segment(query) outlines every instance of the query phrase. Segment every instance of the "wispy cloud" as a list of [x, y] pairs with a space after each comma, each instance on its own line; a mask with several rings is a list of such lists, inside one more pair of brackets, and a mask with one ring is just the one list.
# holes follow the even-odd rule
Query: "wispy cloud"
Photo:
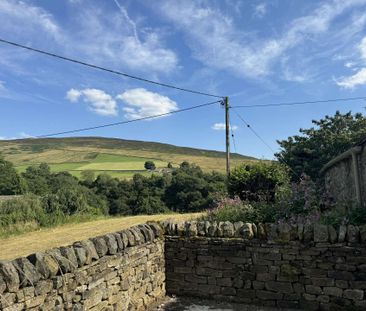
[[[358, 86], [366, 84], [366, 67], [363, 67], [350, 76], [346, 76], [335, 79], [337, 85], [343, 88], [348, 89], [353, 89]], [[359, 58], [363, 63], [364, 66], [366, 62], [366, 38], [365, 36], [357, 47]], [[347, 62], [345, 66], [349, 68], [352, 68], [355, 64], [351, 62]]]
[[106, 116], [114, 116], [118, 115], [118, 109], [116, 101], [112, 97], [112, 96], [106, 93], [102, 90], [96, 89], [91, 89], [86, 89], [80, 90], [74, 89], [70, 89], [67, 93], [66, 97], [70, 102], [75, 103], [79, 102], [79, 99], [83, 99], [83, 100], [88, 106], [90, 110], [99, 115]]
[[83, 9], [80, 11], [79, 24], [80, 31], [75, 36], [69, 35], [76, 50], [82, 54], [86, 54], [88, 58], [100, 63], [107, 63], [110, 65], [146, 72], [162, 73], [166, 74], [171, 72], [178, 67], [178, 57], [174, 51], [165, 47], [158, 29], [139, 27], [137, 23], [129, 16], [127, 9], [116, 0], [114, 2], [118, 10], [107, 14], [103, 11], [93, 6], [88, 6], [82, 5]]
[[225, 15], [218, 7], [203, 5], [208, 2], [196, 2], [180, 1], [176, 2], [166, 1], [160, 7], [161, 13], [176, 25], [184, 34], [194, 57], [206, 65], [217, 69], [229, 71], [243, 77], [259, 78], [270, 75], [275, 64], [290, 50], [298, 46], [307, 40], [312, 39], [327, 32], [332, 22], [339, 16], [349, 9], [366, 4], [366, 0], [351, 0], [347, 1], [333, 0], [321, 4], [309, 14], [292, 20], [285, 28], [286, 30], [276, 36], [263, 38], [249, 36], [246, 30], [239, 29], [231, 18]]
[[[29, 2], [14, 0], [1, 0], [0, 5], [1, 32], [9, 34], [11, 39], [42, 48], [47, 41], [47, 49], [57, 48], [58, 52], [80, 58], [86, 58], [101, 65], [109, 65], [147, 72], [162, 73], [169, 73], [178, 67], [178, 57], [174, 51], [165, 47], [162, 39], [159, 33], [159, 29], [139, 27], [129, 15], [126, 9], [116, 0], [115, 1], [118, 10], [106, 11], [88, 1], [69, 1], [76, 14], [71, 25], [66, 24], [61, 26], [50, 12]], [[7, 66], [17, 62], [13, 58], [22, 53], [17, 53], [11, 57], [7, 56]]]
[[5, 85], [5, 81], [1, 81], [0, 79], [0, 92], [3, 91], [7, 90], [6, 89]]
[[62, 36], [60, 27], [54, 19], [52, 15], [42, 8], [33, 5], [27, 2], [16, 0], [2, 0], [0, 3], [0, 15], [2, 27], [2, 32], [6, 32], [12, 34], [22, 35], [32, 33], [37, 34], [39, 38], [46, 39], [40, 34], [46, 35], [56, 40], [60, 40]]
[[355, 74], [347, 77], [344, 77], [337, 79], [336, 80], [337, 85], [344, 88], [348, 89], [352, 89], [360, 85], [362, 85], [366, 84], [366, 68], [361, 68], [363, 69], [358, 70]]
[[254, 7], [254, 11], [253, 16], [257, 18], [263, 18], [267, 13], [267, 4], [265, 3], [261, 3], [259, 4]]
[[149, 116], [162, 114], [171, 112], [178, 109], [178, 106], [176, 102], [165, 96], [160, 95], [160, 94], [148, 91], [143, 88], [134, 88], [126, 91], [116, 97], [118, 99], [123, 101], [126, 106], [122, 109], [125, 113], [125, 118], [130, 119], [141, 118]]
[[[222, 131], [226, 129], [226, 127], [225, 123], [215, 123], [211, 128], [214, 130]], [[238, 126], [234, 125], [233, 125], [230, 127], [232, 131], [234, 131], [238, 129]]]
[[35, 137], [31, 135], [24, 132], [20, 132], [17, 136], [7, 137], [9, 136], [0, 136], [0, 140], [11, 140], [27, 138], [33, 138]]

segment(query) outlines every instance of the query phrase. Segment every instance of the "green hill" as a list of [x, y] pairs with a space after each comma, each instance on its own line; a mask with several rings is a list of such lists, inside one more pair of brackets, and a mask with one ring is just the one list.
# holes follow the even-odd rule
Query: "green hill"
[[[197, 164], [207, 171], [215, 170], [225, 172], [225, 154], [224, 152], [183, 147], [160, 143], [128, 140], [113, 138], [91, 137], [74, 137], [68, 138], [23, 139], [7, 141], [0, 141], [0, 150], [8, 161], [12, 161], [19, 171], [25, 170], [28, 166], [44, 162], [49, 164], [52, 171], [68, 171], [77, 176], [84, 170], [91, 170], [97, 173], [106, 172], [114, 176], [122, 178], [128, 178], [137, 172], [147, 173], [144, 169], [144, 165], [145, 161], [150, 160], [154, 161], [158, 169], [166, 167], [168, 162], [172, 162], [173, 166], [178, 166], [181, 162], [186, 161]], [[257, 161], [257, 159], [239, 154], [232, 154], [232, 166], [244, 162]]]

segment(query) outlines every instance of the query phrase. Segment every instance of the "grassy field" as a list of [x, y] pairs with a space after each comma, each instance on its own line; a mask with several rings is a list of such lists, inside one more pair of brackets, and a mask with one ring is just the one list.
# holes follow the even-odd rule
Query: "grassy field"
[[199, 217], [203, 213], [196, 213], [194, 214], [168, 214], [152, 215], [148, 216], [144, 215], [125, 217], [104, 219], [81, 223], [73, 224], [69, 224], [58, 227], [46, 229], [0, 239], [0, 260], [6, 260], [13, 259], [18, 257], [25, 256], [38, 251], [43, 251], [55, 247], [69, 245], [76, 241], [125, 229], [138, 224], [144, 223], [148, 221], [158, 221], [172, 218], [176, 221], [190, 220]]
[[[225, 172], [225, 154], [222, 152], [196, 149], [157, 143], [106, 138], [87, 137], [81, 138], [27, 139], [8, 141], [0, 141], [0, 149], [6, 159], [14, 163], [19, 172], [24, 171], [28, 166], [44, 162], [49, 164], [52, 172], [68, 171], [79, 178], [83, 170], [90, 170], [98, 174], [105, 172], [117, 178], [131, 178], [135, 172], [131, 171], [139, 171], [146, 175], [150, 175], [152, 173], [144, 170], [144, 163], [148, 160], [154, 161], [158, 169], [165, 168], [170, 161], [174, 167], [185, 161], [199, 165], [203, 170], [208, 171], [215, 170], [221, 172]], [[237, 154], [232, 154], [232, 167], [244, 162], [259, 161], [256, 159]]]

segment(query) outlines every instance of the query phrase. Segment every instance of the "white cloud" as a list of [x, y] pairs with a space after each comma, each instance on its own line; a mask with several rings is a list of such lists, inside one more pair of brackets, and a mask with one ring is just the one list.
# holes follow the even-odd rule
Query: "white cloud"
[[160, 94], [148, 91], [143, 88], [134, 88], [126, 91], [116, 97], [118, 99], [122, 100], [127, 106], [123, 108], [125, 118], [129, 119], [133, 119], [140, 118], [167, 113], [177, 110], [178, 106], [176, 102], [165, 96], [160, 95]]
[[0, 92], [3, 91], [7, 90], [6, 89], [5, 84], [5, 82], [0, 80]]
[[0, 17], [2, 25], [2, 30], [4, 33], [9, 32], [12, 34], [23, 35], [31, 33], [36, 34], [38, 38], [46, 39], [40, 35], [45, 34], [57, 40], [61, 39], [61, 32], [60, 28], [54, 19], [52, 15], [42, 8], [33, 5], [25, 1], [13, 0], [2, 0], [0, 3]]
[[82, 94], [82, 92], [76, 89], [72, 89], [74, 88], [70, 89], [67, 93], [66, 97], [69, 101], [73, 103], [78, 102], [79, 99]]
[[222, 70], [228, 70], [242, 77], [261, 77], [270, 75], [273, 67], [285, 53], [307, 40], [312, 39], [327, 32], [332, 22], [347, 10], [357, 6], [366, 4], [366, 0], [333, 0], [322, 4], [310, 14], [293, 20], [287, 25], [282, 33], [274, 37], [260, 38], [249, 35], [246, 31], [235, 26], [234, 21], [220, 10], [214, 7], [204, 6], [208, 2], [174, 1], [164, 1], [159, 8], [162, 14], [174, 23], [184, 34], [192, 51], [193, 56], [207, 66]]
[[79, 22], [78, 28], [81, 30], [72, 37], [73, 46], [80, 54], [86, 54], [88, 58], [95, 62], [102, 63], [112, 66], [120, 66], [134, 70], [151, 73], [170, 73], [178, 67], [178, 57], [174, 51], [165, 47], [161, 35], [160, 29], [149, 28], [145, 28], [134, 21], [129, 15], [125, 7], [115, 0], [117, 11], [107, 13], [97, 8], [83, 5], [80, 11]]
[[365, 37], [361, 40], [361, 44], [360, 42], [358, 49], [359, 48], [361, 54], [361, 58], [365, 60], [366, 60], [366, 37]]
[[[353, 89], [358, 86], [366, 84], [366, 67], [362, 67], [364, 68], [359, 69], [355, 74], [348, 76], [335, 79], [336, 84], [341, 87], [347, 89]], [[364, 37], [361, 41], [357, 48], [361, 59], [364, 63], [366, 60], [366, 37]], [[352, 68], [355, 64], [352, 62], [348, 62], [345, 66], [349, 68]]]
[[363, 68], [361, 69], [353, 75], [347, 77], [343, 77], [339, 79], [336, 79], [336, 82], [338, 86], [348, 89], [352, 89], [356, 87], [357, 86], [366, 84], [366, 68]]
[[[226, 127], [225, 123], [215, 123], [212, 127], [213, 130], [219, 130], [219, 131], [227, 129], [226, 128]], [[231, 128], [232, 131], [234, 131], [238, 129], [238, 126], [234, 125], [232, 125]]]
[[18, 136], [8, 137], [4, 136], [0, 136], [0, 140], [11, 140], [20, 139], [29, 138], [33, 138], [35, 137], [31, 135], [24, 132], [20, 132]]
[[[61, 54], [72, 55], [78, 58], [83, 58], [101, 65], [147, 72], [162, 73], [169, 73], [178, 67], [178, 58], [174, 51], [165, 47], [159, 29], [140, 27], [128, 14], [127, 10], [115, 0], [118, 10], [108, 11], [87, 1], [75, 0], [68, 1], [74, 12], [73, 19], [59, 25], [54, 16], [43, 8], [35, 5], [29, 1], [11, 0], [0, 0], [0, 11], [1, 29], [3, 33], [7, 33], [13, 40], [28, 43], [30, 39], [35, 47], [43, 47], [47, 42], [47, 49], [54, 48]], [[8, 68], [13, 63], [17, 63], [22, 54], [20, 50], [14, 55], [7, 56]], [[0, 54], [0, 63], [4, 63], [4, 61]], [[26, 53], [28, 58], [33, 54]]]
[[254, 13], [253, 15], [258, 18], [262, 18], [266, 15], [267, 11], [267, 4], [265, 3], [261, 3], [257, 5], [254, 8]]
[[106, 116], [114, 116], [118, 115], [118, 109], [116, 101], [112, 97], [112, 96], [104, 92], [103, 90], [86, 88], [88, 89], [79, 90], [75, 89], [70, 89], [67, 93], [66, 97], [69, 101], [74, 103], [78, 102], [81, 97], [84, 102], [88, 104], [90, 110], [99, 115]]

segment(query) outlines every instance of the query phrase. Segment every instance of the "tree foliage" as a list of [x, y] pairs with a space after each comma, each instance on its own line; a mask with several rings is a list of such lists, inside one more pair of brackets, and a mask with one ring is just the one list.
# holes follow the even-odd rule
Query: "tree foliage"
[[170, 209], [181, 212], [189, 212], [200, 211], [209, 207], [212, 206], [215, 196], [218, 194], [226, 192], [225, 178], [222, 174], [214, 173], [209, 174], [203, 173], [199, 167], [195, 165], [191, 165], [187, 162], [183, 162], [180, 167], [180, 169], [173, 172], [172, 175], [171, 181], [165, 192], [165, 202]]
[[26, 186], [24, 182], [17, 173], [12, 163], [8, 161], [7, 161], [0, 155], [0, 195], [15, 195], [24, 193]]
[[155, 170], [156, 168], [155, 163], [152, 161], [146, 161], [144, 165], [145, 169], [150, 170]]
[[342, 114], [338, 110], [334, 116], [326, 116], [318, 121], [313, 119], [314, 126], [308, 129], [300, 129], [300, 135], [295, 135], [290, 137], [286, 140], [278, 141], [282, 149], [277, 155], [278, 160], [288, 164], [294, 172], [292, 178], [297, 179], [304, 172], [314, 180], [320, 177], [320, 170], [328, 161], [347, 150], [362, 139], [366, 138], [366, 118], [360, 113], [353, 114], [350, 112]]
[[276, 191], [281, 187], [288, 185], [289, 178], [288, 171], [284, 166], [277, 163], [271, 163], [269, 164], [260, 162], [255, 164], [249, 165], [244, 164], [234, 169], [231, 173], [228, 182], [228, 191], [232, 196], [236, 196], [245, 201], [252, 201], [259, 202], [257, 201], [274, 202], [275, 200]]

